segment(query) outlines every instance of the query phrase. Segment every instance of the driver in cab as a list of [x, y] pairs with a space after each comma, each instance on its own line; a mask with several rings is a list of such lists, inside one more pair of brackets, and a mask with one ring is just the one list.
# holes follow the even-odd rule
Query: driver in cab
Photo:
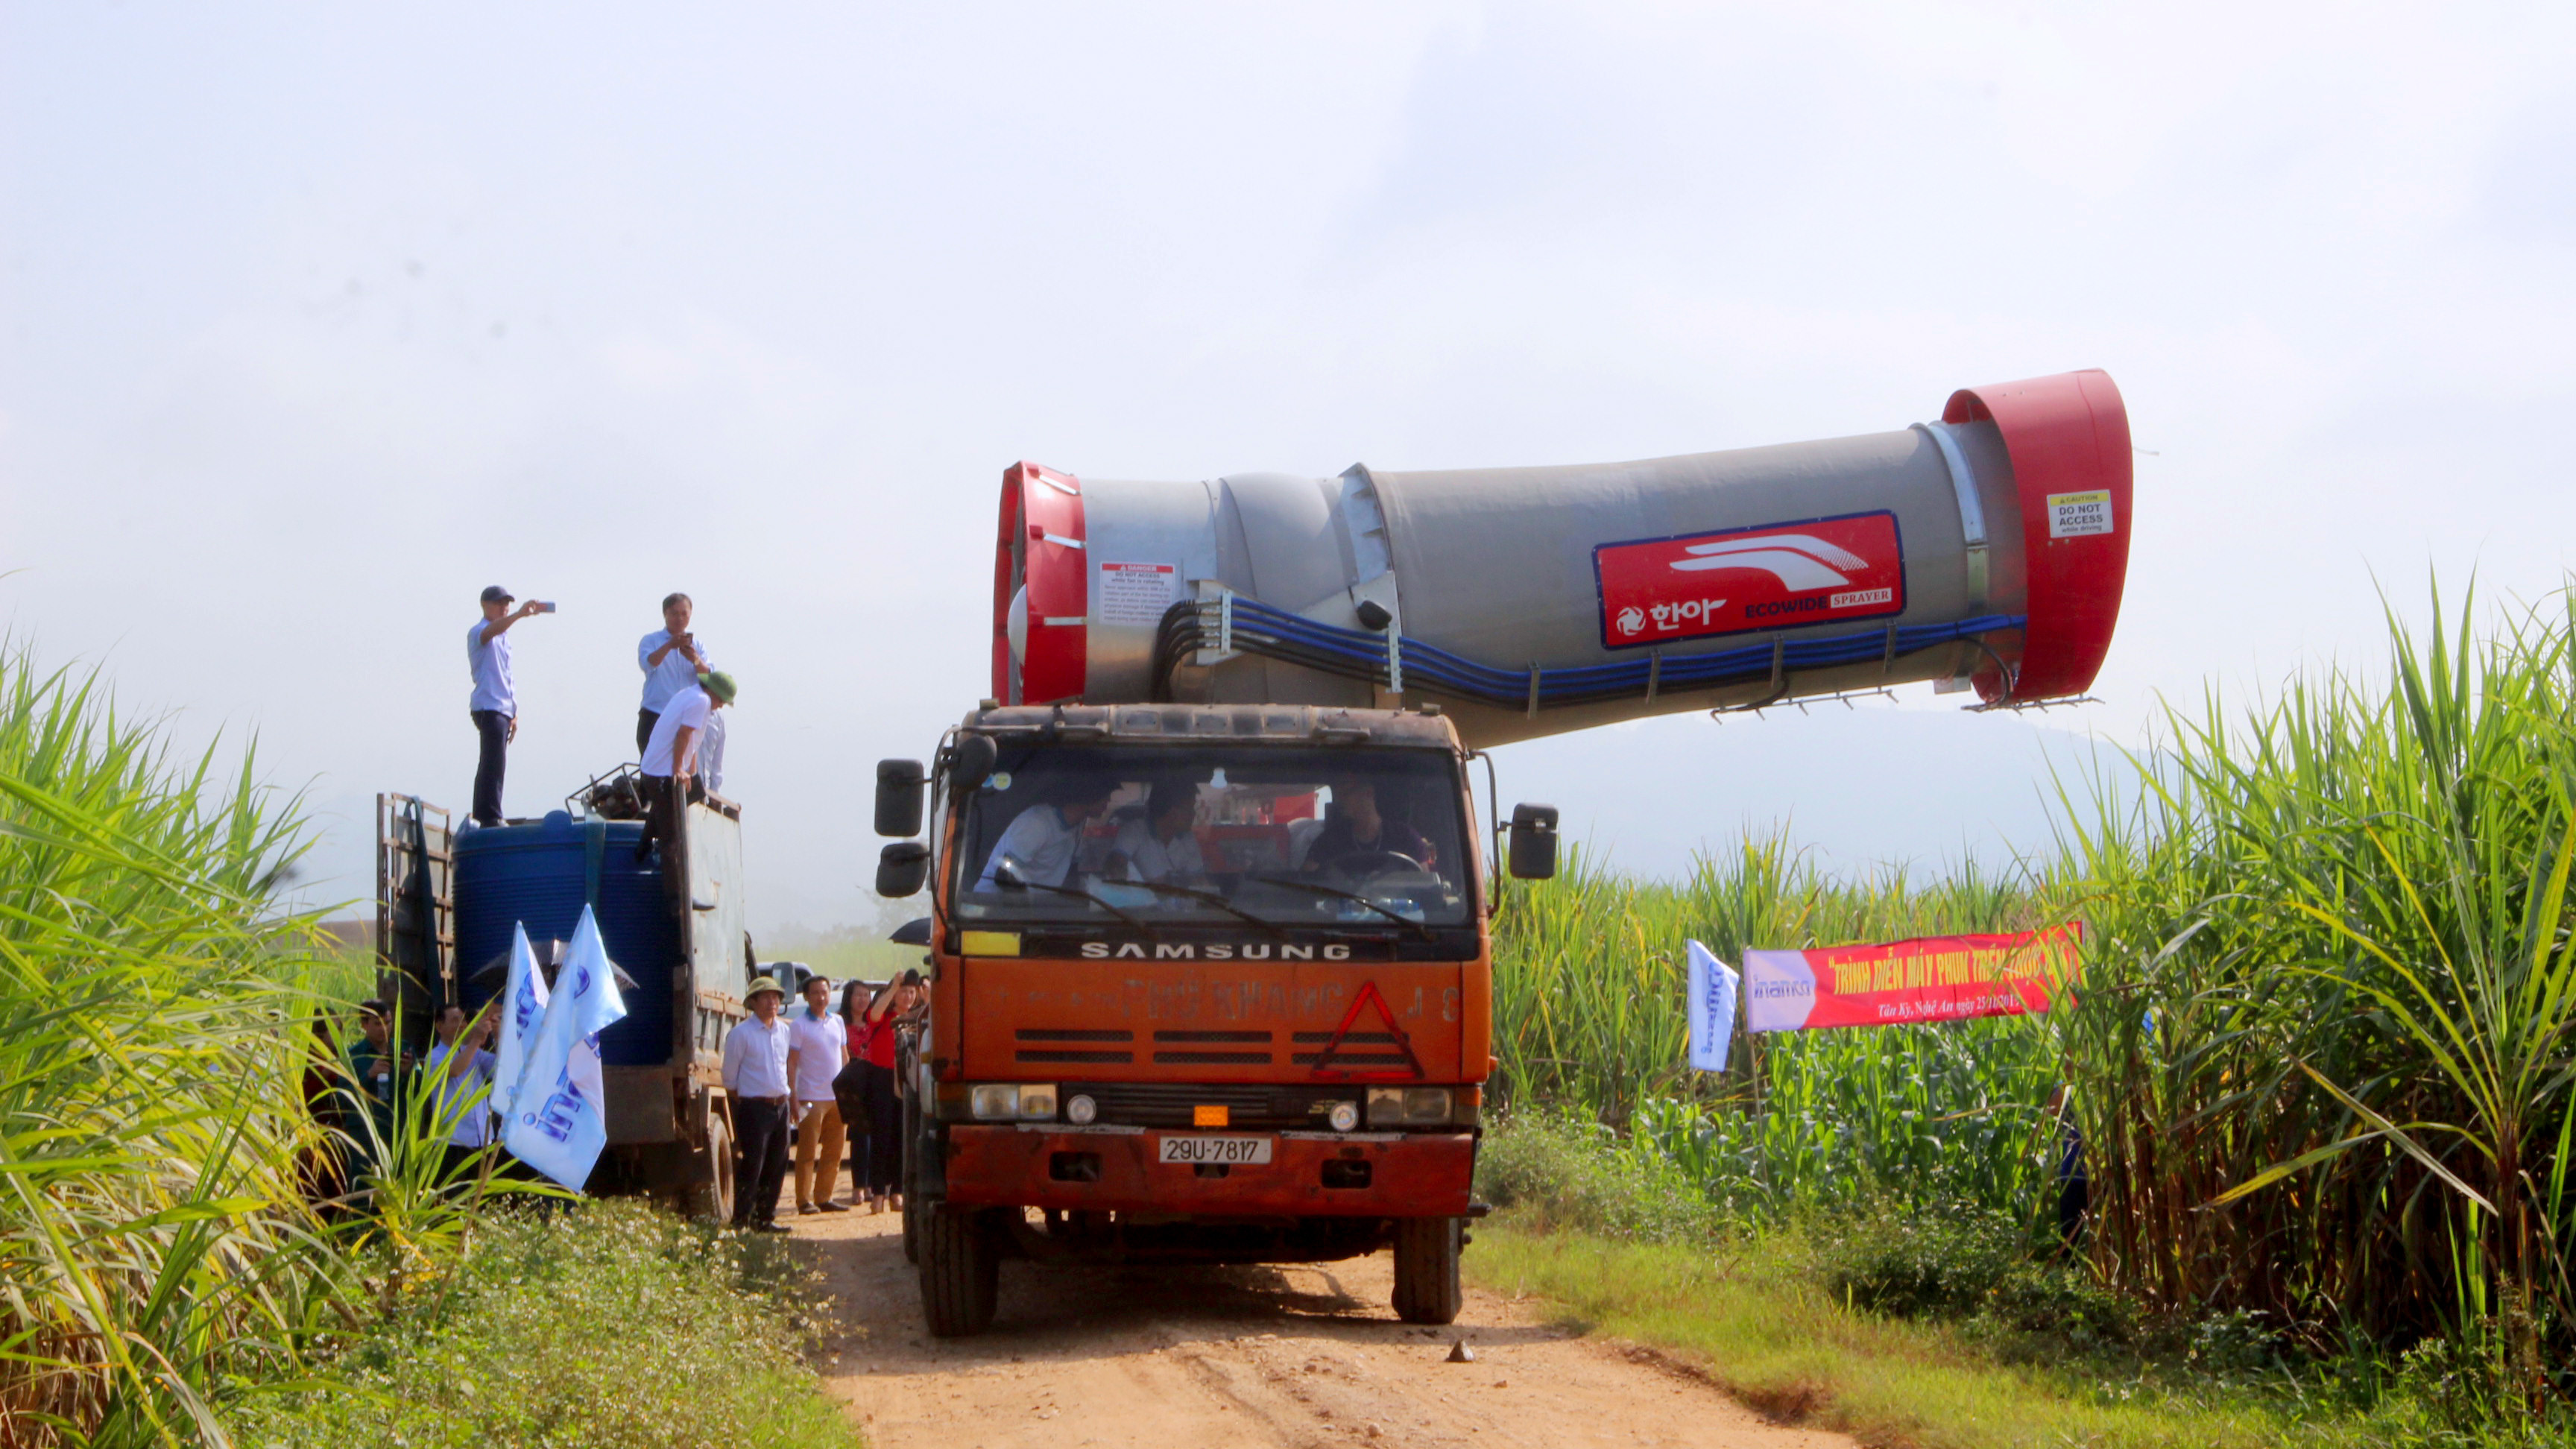
[[1116, 783], [1080, 777], [1054, 783], [1042, 801], [1023, 810], [1002, 833], [976, 883], [977, 891], [999, 890], [996, 875], [1007, 857], [1019, 882], [1035, 886], [1060, 887], [1069, 886], [1085, 826], [1105, 813]]
[[1435, 852], [1427, 839], [1410, 825], [1381, 813], [1377, 785], [1367, 781], [1349, 781], [1334, 785], [1330, 818], [1307, 850], [1305, 872], [1342, 871], [1349, 866], [1362, 866], [1389, 854], [1403, 856], [1426, 871], [1436, 870]]

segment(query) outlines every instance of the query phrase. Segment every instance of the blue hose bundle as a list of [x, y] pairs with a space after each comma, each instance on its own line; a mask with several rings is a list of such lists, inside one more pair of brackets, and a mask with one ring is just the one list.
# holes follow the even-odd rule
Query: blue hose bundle
[[[1983, 615], [1952, 623], [1876, 629], [1865, 633], [1789, 640], [1777, 647], [1768, 642], [1705, 653], [1662, 657], [1659, 668], [1647, 658], [1552, 670], [1509, 669], [1483, 664], [1409, 637], [1398, 638], [1406, 689], [1516, 708], [1535, 703], [1546, 708], [1645, 696], [1651, 682], [1658, 693], [1768, 679], [1792, 671], [1871, 662], [2026, 625], [2023, 615]], [[1326, 673], [1385, 685], [1389, 682], [1387, 636], [1320, 623], [1237, 595], [1232, 600], [1231, 647]], [[1170, 675], [1193, 651], [1216, 644], [1201, 626], [1199, 605], [1184, 602], [1169, 608], [1158, 629], [1151, 697], [1166, 700]]]

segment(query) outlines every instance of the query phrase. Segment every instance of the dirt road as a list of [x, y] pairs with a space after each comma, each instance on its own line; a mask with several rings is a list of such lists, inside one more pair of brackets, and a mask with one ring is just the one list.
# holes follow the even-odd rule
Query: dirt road
[[[1388, 1256], [1314, 1267], [1124, 1270], [1003, 1267], [997, 1324], [974, 1340], [935, 1341], [922, 1330], [914, 1274], [901, 1252], [898, 1217], [849, 1214], [791, 1218], [797, 1253], [825, 1271], [847, 1327], [824, 1371], [880, 1449], [1016, 1446], [1189, 1449], [1205, 1446], [1531, 1446], [1711, 1446], [1715, 1449], [1851, 1449], [1843, 1436], [1772, 1425], [1698, 1379], [1643, 1352], [1547, 1326], [1529, 1306], [1471, 1288], [1458, 1325], [1436, 1331], [1404, 1326], [1387, 1307], [1392, 1275]], [[1474, 1363], [1444, 1362], [1456, 1339], [1472, 1346]]]

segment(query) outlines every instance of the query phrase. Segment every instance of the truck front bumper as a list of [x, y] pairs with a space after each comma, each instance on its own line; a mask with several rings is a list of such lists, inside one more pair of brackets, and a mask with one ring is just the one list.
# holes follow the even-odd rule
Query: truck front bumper
[[1231, 1163], [1220, 1172], [1158, 1160], [1162, 1138], [1197, 1134], [1050, 1125], [960, 1125], [948, 1128], [945, 1167], [947, 1201], [965, 1206], [1029, 1206], [1062, 1210], [1217, 1217], [1457, 1217], [1469, 1213], [1476, 1139], [1471, 1133], [1272, 1133], [1268, 1164]]

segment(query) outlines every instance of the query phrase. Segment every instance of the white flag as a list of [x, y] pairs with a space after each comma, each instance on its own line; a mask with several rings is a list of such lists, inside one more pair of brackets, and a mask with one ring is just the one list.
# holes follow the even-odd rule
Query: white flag
[[1692, 1069], [1720, 1072], [1726, 1068], [1738, 996], [1739, 974], [1715, 957], [1702, 942], [1687, 940], [1686, 1005], [1689, 1034], [1688, 1059]]
[[494, 1076], [487, 1102], [490, 1111], [506, 1119], [510, 1114], [513, 1094], [523, 1072], [529, 1050], [548, 1003], [549, 993], [544, 974], [537, 966], [523, 922], [516, 926], [503, 992], [493, 1005], [500, 1013], [496, 1039]]
[[606, 1143], [604, 1081], [598, 1046], [598, 1034], [626, 1015], [611, 963], [590, 910], [585, 906], [519, 1080], [505, 1128], [504, 1144], [514, 1156], [568, 1188], [582, 1188]]

